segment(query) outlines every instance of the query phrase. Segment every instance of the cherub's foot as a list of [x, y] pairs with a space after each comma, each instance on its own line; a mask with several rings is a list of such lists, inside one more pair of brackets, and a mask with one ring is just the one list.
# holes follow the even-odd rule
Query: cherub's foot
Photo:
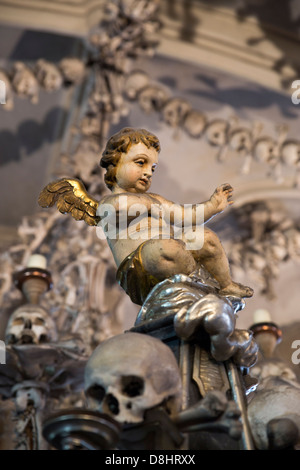
[[229, 285], [219, 291], [219, 294], [225, 296], [233, 296], [242, 298], [247, 297], [252, 297], [254, 293], [253, 289], [249, 287], [243, 285], [232, 281]]

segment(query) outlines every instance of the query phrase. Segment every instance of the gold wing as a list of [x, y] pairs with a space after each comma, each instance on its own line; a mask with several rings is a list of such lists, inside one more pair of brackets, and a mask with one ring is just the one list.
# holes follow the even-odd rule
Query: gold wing
[[75, 220], [84, 220], [88, 225], [95, 226], [97, 225], [100, 219], [96, 214], [99, 202], [97, 201], [88, 194], [82, 182], [78, 181], [80, 180], [64, 178], [48, 184], [40, 193], [38, 200], [39, 205], [44, 208], [52, 207], [56, 203], [57, 208], [62, 214], [70, 213]]

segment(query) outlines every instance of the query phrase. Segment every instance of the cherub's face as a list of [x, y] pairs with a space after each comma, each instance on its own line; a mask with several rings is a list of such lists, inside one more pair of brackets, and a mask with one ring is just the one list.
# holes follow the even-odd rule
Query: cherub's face
[[139, 144], [132, 145], [127, 153], [123, 153], [117, 165], [116, 174], [116, 183], [113, 190], [115, 192], [125, 191], [135, 193], [144, 193], [150, 188], [152, 175], [158, 163], [158, 152], [152, 147], [148, 148], [142, 143], [137, 143]]

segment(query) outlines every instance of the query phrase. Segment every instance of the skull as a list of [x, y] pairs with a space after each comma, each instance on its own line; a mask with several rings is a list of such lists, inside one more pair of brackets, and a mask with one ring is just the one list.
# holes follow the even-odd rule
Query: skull
[[86, 366], [85, 373], [85, 392], [89, 408], [109, 415], [119, 422], [135, 423], [142, 422], [145, 410], [164, 403], [166, 410], [171, 414], [178, 412], [181, 400], [181, 384], [180, 371], [174, 355], [170, 348], [161, 341], [148, 335], [130, 332], [112, 337], [104, 341], [95, 349]]
[[65, 80], [65, 81], [76, 84], [80, 83], [83, 79], [85, 75], [86, 71], [85, 68], [85, 64], [80, 60], [76, 58], [66, 58], [61, 60], [59, 64], [59, 68], [62, 73]]
[[5, 103], [2, 103], [3, 106], [0, 106], [4, 109], [9, 111], [13, 109], [14, 107], [13, 95], [12, 86], [10, 81], [9, 78], [5, 72], [0, 70], [0, 81], [4, 83], [5, 87]]
[[47, 342], [55, 341], [57, 338], [56, 326], [53, 320], [44, 309], [36, 305], [30, 304], [26, 304], [16, 309], [10, 318], [6, 330], [6, 342], [9, 344], [39, 344]]
[[[274, 420], [283, 420], [288, 419], [298, 433], [298, 445], [300, 442], [300, 415], [299, 411], [300, 389], [300, 385], [294, 373], [287, 363], [275, 358], [271, 358], [260, 362], [251, 369], [251, 375], [258, 379], [258, 386], [252, 397], [248, 407], [248, 416], [254, 440], [258, 449], [267, 450], [269, 446], [267, 429], [269, 424]], [[280, 427], [275, 432], [280, 439]]]
[[40, 59], [36, 65], [36, 76], [39, 82], [44, 89], [49, 92], [57, 90], [61, 88], [63, 82], [63, 78], [61, 73], [57, 66], [53, 64], [42, 59]]
[[191, 109], [190, 104], [186, 101], [180, 98], [173, 98], [168, 100], [164, 106], [162, 111], [163, 113], [163, 119], [166, 123], [172, 127], [176, 127], [180, 125], [183, 121], [187, 114]]
[[138, 94], [138, 102], [141, 108], [147, 113], [154, 111], [159, 111], [167, 100], [168, 98], [168, 93], [165, 89], [160, 86], [154, 85], [150, 85], [143, 88]]
[[284, 143], [281, 148], [281, 157], [284, 163], [288, 166], [293, 166], [299, 169], [300, 169], [300, 142], [289, 140]]
[[183, 126], [184, 130], [192, 137], [196, 138], [200, 137], [204, 129], [206, 124], [206, 120], [205, 116], [201, 113], [195, 110], [190, 110], [187, 114], [184, 119]]
[[228, 138], [228, 135], [229, 125], [226, 120], [220, 119], [216, 119], [209, 123], [206, 129], [206, 137], [208, 141], [211, 145], [220, 147], [224, 146], [227, 142]]
[[45, 397], [48, 391], [48, 387], [43, 383], [39, 383], [32, 381], [27, 380], [13, 386], [12, 389], [12, 393], [15, 398], [15, 402], [18, 413], [26, 410], [29, 406], [33, 406], [37, 410], [43, 410], [45, 403]]
[[32, 72], [24, 63], [20, 62], [16, 62], [14, 65], [12, 83], [13, 87], [19, 97], [24, 98], [29, 97], [32, 103], [36, 104], [38, 101], [39, 87], [38, 82], [36, 78]]
[[269, 137], [261, 137], [255, 142], [254, 147], [254, 156], [257, 161], [270, 164], [276, 164], [279, 160], [279, 149], [278, 145], [276, 141]]
[[131, 73], [130, 74], [126, 79], [124, 86], [125, 93], [128, 99], [133, 100], [137, 98], [139, 92], [145, 87], [149, 84], [149, 79], [146, 73], [145, 72], [136, 70]]
[[244, 152], [250, 152], [250, 151], [252, 147], [252, 140], [251, 131], [247, 129], [241, 128], [237, 129], [236, 129], [230, 133], [229, 139], [230, 145], [231, 148], [239, 153]]

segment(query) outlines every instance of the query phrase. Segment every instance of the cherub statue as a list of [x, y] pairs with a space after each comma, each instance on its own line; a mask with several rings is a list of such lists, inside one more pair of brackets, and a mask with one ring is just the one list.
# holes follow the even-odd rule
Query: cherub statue
[[[203, 266], [218, 283], [220, 295], [244, 298], [253, 296], [253, 290], [232, 280], [227, 256], [217, 235], [211, 230], [204, 226], [207, 221], [233, 203], [232, 198], [233, 188], [228, 183], [218, 187], [207, 201], [199, 204], [183, 205], [172, 202], [160, 195], [149, 193], [153, 174], [158, 164], [158, 155], [160, 151], [160, 143], [156, 136], [144, 129], [124, 128], [109, 139], [102, 155], [100, 166], [106, 169], [105, 182], [112, 193], [104, 196], [99, 203], [87, 193], [82, 183], [78, 180], [65, 178], [47, 185], [40, 194], [39, 203], [42, 207], [49, 207], [57, 203], [57, 208], [63, 213], [70, 213], [77, 220], [83, 220], [90, 225], [101, 224], [118, 268], [117, 279], [121, 286], [135, 303], [142, 304], [148, 294], [156, 284], [176, 274], [189, 275]], [[199, 229], [195, 241], [191, 243], [195, 227]], [[187, 222], [183, 228], [182, 221]]]

